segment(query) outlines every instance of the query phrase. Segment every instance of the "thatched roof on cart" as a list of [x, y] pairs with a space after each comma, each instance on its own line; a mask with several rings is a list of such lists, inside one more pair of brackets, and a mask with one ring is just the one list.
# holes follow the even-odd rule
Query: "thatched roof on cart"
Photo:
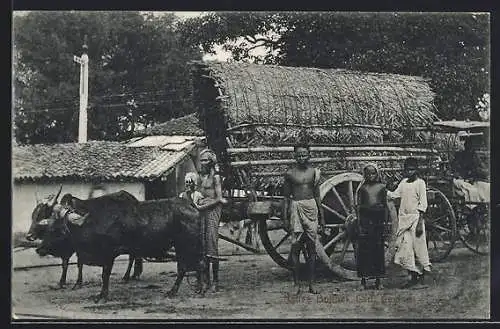
[[[433, 100], [434, 94], [425, 78], [421, 77], [392, 74], [351, 71], [340, 69], [326, 69], [238, 63], [196, 62], [193, 67], [193, 102], [206, 135], [208, 146], [215, 150], [220, 161], [225, 175], [235, 181], [230, 184], [239, 188], [251, 186], [260, 189], [282, 186], [282, 175], [293, 161], [292, 152], [277, 151], [275, 147], [294, 145], [298, 142], [305, 142], [312, 146], [357, 145], [392, 143], [426, 143], [433, 122], [437, 121]], [[311, 151], [312, 160], [321, 159], [314, 164], [330, 177], [338, 171], [359, 171], [364, 162], [376, 162], [382, 168], [387, 168], [389, 173], [399, 172], [404, 158], [416, 152], [408, 152], [371, 150], [366, 148], [362, 151]], [[251, 147], [265, 150], [252, 152]]]
[[[211, 62], [195, 64], [197, 76], [212, 80], [212, 85], [220, 90], [212, 98], [217, 98], [224, 110], [228, 127], [246, 123], [268, 123], [317, 125], [358, 124], [377, 125], [394, 129], [405, 126], [427, 126], [436, 120], [433, 102], [434, 94], [429, 85], [427, 80], [421, 77], [392, 74], [351, 71], [340, 69], [326, 69], [238, 63], [225, 63]], [[209, 93], [203, 92], [201, 97], [206, 97]]]

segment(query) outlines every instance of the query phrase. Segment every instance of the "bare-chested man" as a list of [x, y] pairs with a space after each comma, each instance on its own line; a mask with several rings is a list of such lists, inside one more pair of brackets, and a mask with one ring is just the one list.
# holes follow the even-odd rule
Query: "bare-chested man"
[[319, 192], [319, 186], [320, 170], [312, 167], [309, 163], [310, 156], [309, 147], [306, 145], [297, 145], [294, 149], [296, 164], [284, 174], [284, 194], [285, 200], [283, 212], [284, 216], [289, 218], [291, 228], [293, 236], [290, 258], [293, 266], [293, 271], [294, 285], [297, 289], [297, 293], [300, 293], [299, 272], [300, 264], [299, 259], [299, 255], [303, 245], [305, 244], [307, 256], [309, 292], [314, 293], [318, 292], [314, 290], [313, 285], [315, 274], [316, 248], [315, 249], [318, 230], [318, 224], [320, 228], [324, 227], [324, 217]]
[[206, 279], [210, 285], [210, 273], [209, 268], [212, 264], [213, 280], [213, 284], [211, 284], [211, 289], [214, 293], [218, 290], [219, 278], [218, 274], [219, 268], [218, 241], [218, 231], [219, 223], [222, 211], [222, 205], [227, 203], [226, 199], [222, 197], [222, 181], [220, 176], [216, 169], [217, 159], [215, 153], [209, 149], [204, 149], [200, 154], [200, 162], [201, 166], [200, 171], [201, 181], [200, 192], [203, 197], [196, 206], [202, 212], [205, 222], [205, 250], [207, 262], [206, 275]]

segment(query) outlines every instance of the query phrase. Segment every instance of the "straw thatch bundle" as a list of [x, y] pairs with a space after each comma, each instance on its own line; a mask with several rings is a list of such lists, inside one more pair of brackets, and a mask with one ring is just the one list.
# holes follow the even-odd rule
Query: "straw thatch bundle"
[[[301, 141], [314, 145], [354, 144], [422, 141], [426, 138], [416, 127], [429, 127], [435, 119], [433, 100], [434, 94], [424, 78], [391, 74], [357, 72], [337, 69], [324, 69], [233, 63], [194, 63], [193, 78], [194, 103], [202, 126], [207, 136], [208, 145], [216, 150], [227, 170], [231, 170], [230, 161], [282, 158], [283, 154], [268, 153], [228, 155], [226, 151], [229, 147], [245, 147], [291, 145]], [[339, 160], [336, 164], [328, 163], [321, 166], [341, 168], [350, 164]], [[269, 165], [265, 168], [272, 171], [283, 170], [287, 166]], [[372, 156], [373, 152], [358, 153]]]
[[337, 69], [324, 69], [248, 64], [209, 63], [198, 65], [201, 74], [209, 75], [223, 92], [221, 100], [231, 126], [246, 122], [293, 124], [375, 124], [394, 129], [404, 126], [424, 126], [435, 119], [433, 111], [433, 99], [434, 95], [425, 79], [420, 77], [391, 74], [357, 72]]

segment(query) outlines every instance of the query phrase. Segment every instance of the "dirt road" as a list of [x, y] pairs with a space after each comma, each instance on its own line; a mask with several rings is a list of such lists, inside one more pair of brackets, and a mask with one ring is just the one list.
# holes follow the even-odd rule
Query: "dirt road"
[[[12, 303], [14, 316], [18, 319], [60, 318], [75, 319], [251, 319], [259, 318], [274, 319], [309, 319], [313, 318], [338, 319], [381, 318], [387, 319], [418, 318], [433, 319], [489, 319], [489, 257], [480, 257], [463, 248], [456, 248], [444, 263], [435, 263], [433, 276], [427, 279], [427, 288], [414, 290], [403, 290], [398, 288], [406, 279], [405, 273], [391, 267], [384, 283], [384, 291], [360, 290], [358, 282], [340, 282], [327, 273], [319, 273], [317, 278], [320, 295], [305, 293], [295, 296], [291, 288], [289, 273], [275, 264], [267, 254], [228, 256], [228, 260], [221, 264], [221, 281], [223, 290], [217, 293], [210, 293], [204, 298], [196, 297], [190, 284], [185, 280], [181, 286], [178, 297], [167, 299], [165, 294], [175, 279], [176, 263], [145, 263], [143, 276], [140, 281], [122, 283], [121, 278], [127, 265], [126, 261], [116, 261], [110, 284], [110, 300], [105, 304], [94, 304], [92, 299], [100, 290], [100, 267], [84, 267], [84, 287], [78, 290], [70, 290], [76, 278], [76, 265], [71, 265], [68, 274], [69, 287], [64, 290], [55, 289], [61, 271], [60, 267], [40, 267], [27, 270], [14, 270], [12, 278]], [[192, 285], [196, 279], [190, 276], [189, 280]]]

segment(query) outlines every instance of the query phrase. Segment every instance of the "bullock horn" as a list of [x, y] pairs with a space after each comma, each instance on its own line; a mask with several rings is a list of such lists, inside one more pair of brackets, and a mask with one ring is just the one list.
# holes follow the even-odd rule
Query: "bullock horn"
[[54, 206], [57, 202], [57, 200], [61, 193], [62, 189], [62, 185], [60, 185], [60, 188], [58, 192], [53, 201], [52, 206]]

